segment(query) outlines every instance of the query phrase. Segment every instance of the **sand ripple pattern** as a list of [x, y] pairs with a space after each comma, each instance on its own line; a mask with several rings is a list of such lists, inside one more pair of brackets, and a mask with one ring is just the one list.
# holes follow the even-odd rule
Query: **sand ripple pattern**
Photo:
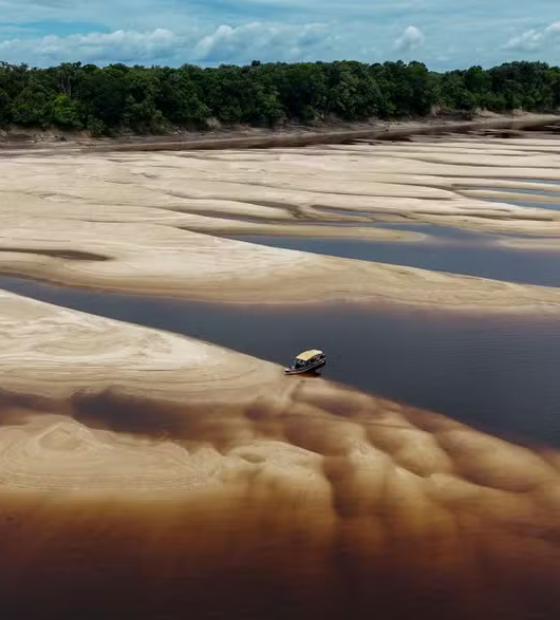
[[[403, 241], [426, 239], [422, 233], [375, 227], [375, 221], [447, 224], [486, 232], [530, 235], [502, 241], [515, 247], [555, 249], [554, 239], [560, 236], [560, 210], [550, 181], [560, 181], [560, 152], [552, 140], [528, 138], [493, 140], [455, 138], [431, 143], [325, 146], [303, 149], [150, 153], [55, 153], [48, 157], [27, 152], [4, 159], [0, 190], [0, 272], [69, 285], [203, 300], [254, 303], [295, 303], [343, 300], [373, 304], [395, 304], [460, 312], [559, 313], [560, 291], [390, 265], [324, 256], [251, 244], [213, 236], [226, 233], [332, 236]], [[540, 207], [519, 206], [506, 200], [525, 197], [528, 187], [548, 192]], [[486, 196], [498, 202], [480, 200]]]

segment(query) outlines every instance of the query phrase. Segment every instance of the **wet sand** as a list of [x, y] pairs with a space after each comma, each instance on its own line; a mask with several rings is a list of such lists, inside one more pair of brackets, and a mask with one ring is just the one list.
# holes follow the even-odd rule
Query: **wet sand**
[[390, 618], [409, 618], [412, 613], [434, 618], [555, 618], [560, 613], [558, 528], [560, 455], [550, 448], [524, 448], [484, 434], [446, 418], [315, 379], [285, 378], [277, 366], [192, 340], [66, 310], [3, 292], [0, 296], [0, 368], [3, 388], [0, 413], [0, 548], [0, 595], [4, 612], [21, 620], [51, 618], [179, 618], [187, 612], [197, 618], [282, 619], [368, 617], [374, 612]]

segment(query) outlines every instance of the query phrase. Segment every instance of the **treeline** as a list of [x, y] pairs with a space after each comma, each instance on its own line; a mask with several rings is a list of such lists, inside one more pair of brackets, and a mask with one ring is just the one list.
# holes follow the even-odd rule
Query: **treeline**
[[69, 63], [46, 69], [0, 63], [0, 126], [53, 127], [72, 130], [86, 129], [97, 135], [128, 129], [138, 133], [163, 133], [174, 127], [203, 129], [219, 125], [233, 126], [241, 124], [273, 127], [287, 121], [310, 123], [337, 119], [356, 121], [375, 117], [385, 119], [425, 116], [438, 110], [470, 112], [479, 109], [501, 112], [516, 109], [531, 111], [550, 111], [560, 107], [560, 69], [540, 62], [513, 62], [485, 70], [478, 66], [442, 73], [431, 72], [422, 62], [391, 62], [368, 64], [352, 61], [304, 63], [262, 63], [255, 61], [248, 66], [223, 65], [217, 68], [202, 68], [188, 64], [178, 68], [132, 66], [114, 64], [101, 68], [91, 64]]

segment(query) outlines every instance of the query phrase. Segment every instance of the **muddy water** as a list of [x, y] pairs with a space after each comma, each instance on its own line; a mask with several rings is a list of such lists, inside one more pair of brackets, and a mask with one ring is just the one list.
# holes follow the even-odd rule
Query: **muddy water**
[[[415, 267], [431, 270], [522, 283], [549, 286], [560, 286], [560, 252], [541, 251], [535, 250], [530, 252], [492, 245], [493, 236], [456, 230], [452, 231], [439, 231], [439, 241], [403, 242], [396, 243], [345, 238], [319, 238], [236, 235], [235, 239], [258, 244], [348, 258]], [[402, 223], [399, 229], [434, 234], [432, 230], [445, 227], [414, 225], [414, 230]], [[387, 224], [387, 228], [393, 228], [399, 224]]]
[[107, 317], [171, 331], [205, 340], [284, 365], [300, 350], [316, 347], [326, 350], [329, 362], [322, 374], [327, 378], [354, 386], [365, 391], [443, 413], [483, 429], [522, 438], [532, 438], [560, 446], [560, 382], [557, 377], [560, 366], [560, 322], [471, 318], [445, 319], [440, 316], [394, 310], [389, 314], [342, 304], [285, 310], [230, 306], [100, 293], [56, 287], [10, 277], [0, 277], [0, 287], [37, 299]]

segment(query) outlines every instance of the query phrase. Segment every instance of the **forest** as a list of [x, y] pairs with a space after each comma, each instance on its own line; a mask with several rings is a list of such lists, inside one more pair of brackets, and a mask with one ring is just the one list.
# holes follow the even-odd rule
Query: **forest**
[[66, 63], [50, 68], [37, 68], [0, 62], [0, 127], [12, 126], [90, 131], [94, 135], [111, 135], [125, 130], [143, 134], [166, 133], [174, 128], [202, 130], [214, 127], [253, 126], [273, 128], [289, 122], [314, 124], [336, 119], [347, 121], [361, 121], [374, 118], [385, 119], [416, 118], [436, 113], [461, 112], [468, 114], [480, 109], [499, 112], [521, 109], [528, 111], [554, 111], [560, 106], [560, 68], [540, 62], [513, 62], [487, 69], [479, 66], [439, 73], [429, 70], [424, 63], [403, 61], [368, 64], [355, 61], [300, 63], [264, 63], [254, 61], [248, 66], [222, 65], [211, 69], [187, 64], [177, 68], [157, 66], [149, 67], [115, 64], [99, 67], [92, 64]]

